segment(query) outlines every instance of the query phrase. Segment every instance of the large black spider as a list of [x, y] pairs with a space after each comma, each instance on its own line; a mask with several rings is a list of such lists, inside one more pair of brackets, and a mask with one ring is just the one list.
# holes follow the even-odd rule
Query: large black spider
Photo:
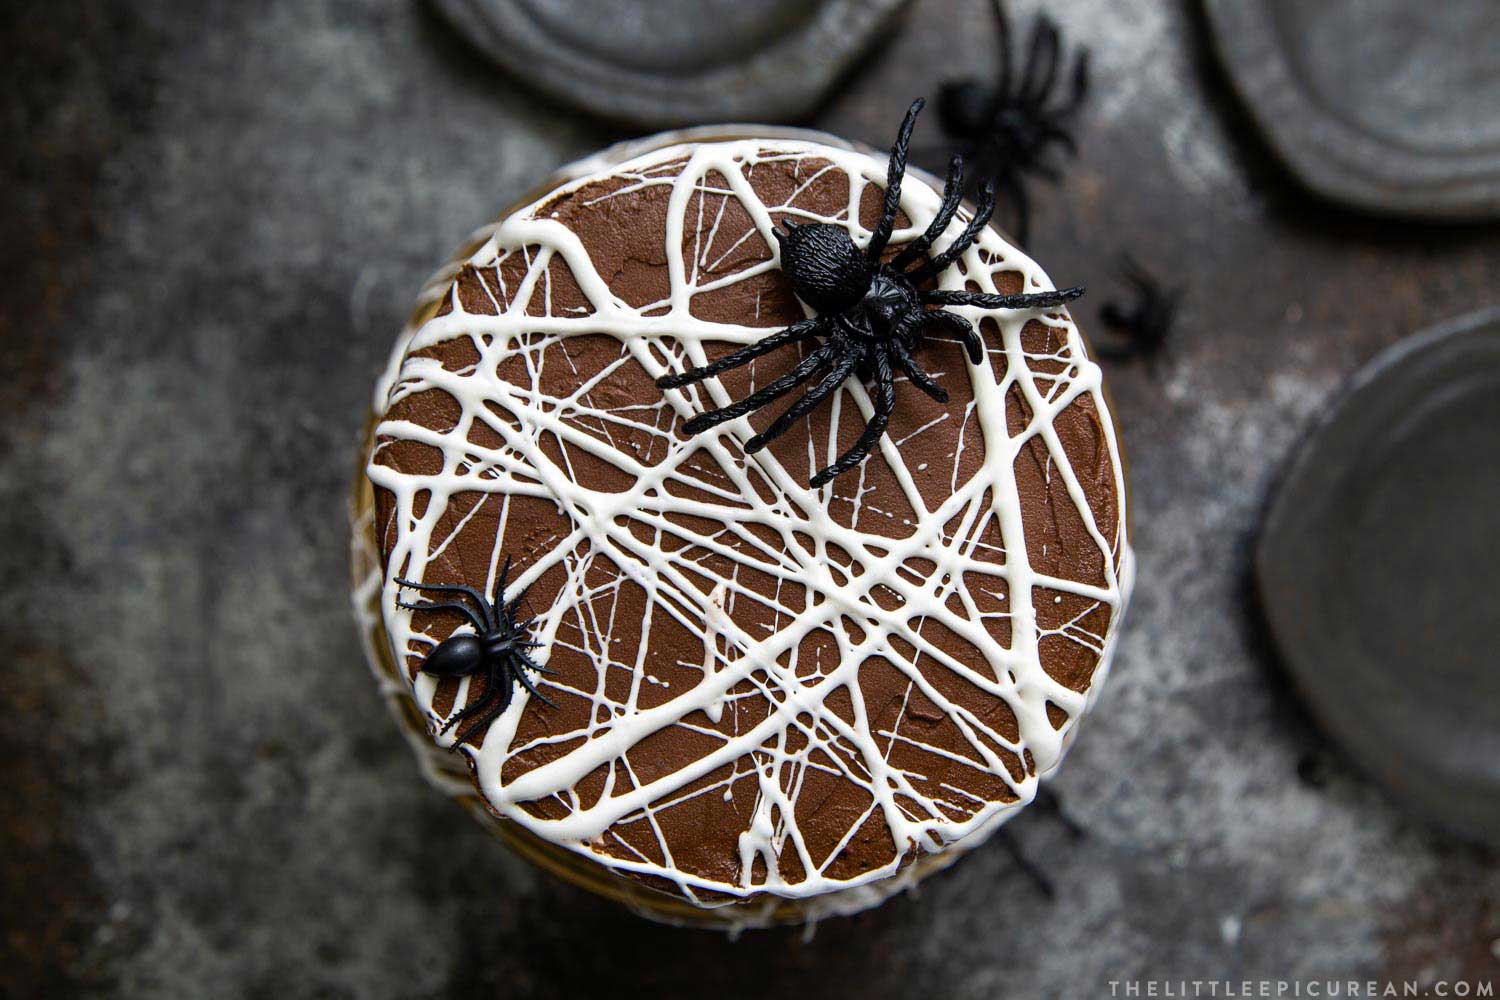
[[470, 599], [472, 607], [459, 601], [412, 603], [397, 599], [399, 607], [417, 611], [458, 611], [472, 626], [475, 632], [451, 634], [426, 656], [421, 671], [441, 678], [482, 675], [485, 685], [481, 698], [451, 716], [439, 732], [444, 734], [468, 718], [484, 713], [459, 739], [480, 730], [509, 707], [516, 681], [548, 706], [557, 706], [534, 686], [526, 671], [547, 674], [555, 673], [532, 660], [529, 651], [542, 645], [528, 638], [535, 617], [519, 622], [516, 617], [525, 591], [507, 603], [503, 600], [511, 564], [508, 556], [495, 587], [493, 602], [469, 586], [421, 583], [398, 578], [394, 581], [402, 587], [462, 595]]
[[1128, 306], [1112, 300], [1104, 303], [1099, 312], [1101, 323], [1117, 335], [1116, 340], [1096, 340], [1094, 348], [1099, 357], [1118, 360], [1139, 356], [1151, 361], [1165, 346], [1172, 330], [1181, 293], [1181, 288], [1166, 288], [1131, 256], [1123, 255], [1119, 270], [1133, 293], [1133, 301]]
[[1025, 61], [1018, 74], [1012, 51], [1012, 32], [1003, 0], [993, 2], [1000, 53], [998, 76], [992, 85], [973, 79], [945, 82], [939, 90], [938, 111], [943, 130], [957, 141], [959, 151], [977, 168], [976, 175], [993, 179], [1012, 206], [1015, 236], [1023, 246], [1029, 241], [1030, 201], [1026, 186], [1028, 174], [1056, 182], [1061, 169], [1051, 155], [1054, 148], [1076, 156], [1076, 144], [1069, 130], [1072, 118], [1086, 97], [1089, 79], [1087, 49], [1077, 48], [1072, 65], [1070, 90], [1059, 99], [1054, 94], [1063, 61], [1058, 25], [1043, 13], [1035, 19], [1028, 41]]
[[939, 209], [928, 228], [887, 261], [881, 259], [895, 227], [913, 125], [924, 103], [919, 97], [908, 110], [890, 154], [883, 212], [864, 251], [857, 248], [844, 225], [785, 223], [786, 231], [775, 230], [783, 268], [799, 298], [818, 313], [704, 366], [658, 378], [660, 389], [675, 389], [719, 375], [784, 346], [821, 336], [825, 339], [792, 370], [736, 403], [695, 416], [683, 426], [692, 435], [761, 409], [821, 373], [817, 384], [744, 445], [747, 453], [759, 452], [853, 376], [874, 385], [874, 412], [854, 446], [810, 479], [815, 489], [859, 465], [884, 433], [895, 406], [895, 372], [900, 371], [932, 399], [945, 404], [949, 395], [912, 356], [922, 331], [938, 327], [961, 339], [973, 364], [982, 362], [985, 346], [970, 320], [941, 307], [972, 306], [990, 309], [1029, 309], [1057, 307], [1080, 296], [1083, 288], [1009, 295], [920, 288], [956, 261], [986, 227], [996, 204], [991, 186], [983, 185], [975, 214], [958, 238], [939, 254], [927, 253], [955, 217], [963, 196], [962, 157], [953, 156]]

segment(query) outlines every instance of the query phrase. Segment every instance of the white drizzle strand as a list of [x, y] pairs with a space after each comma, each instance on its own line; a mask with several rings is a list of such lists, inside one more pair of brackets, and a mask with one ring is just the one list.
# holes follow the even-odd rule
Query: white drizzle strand
[[[539, 359], [549, 344], [588, 333], [618, 338], [622, 364], [637, 364], [651, 377], [705, 362], [705, 343], [747, 344], [766, 336], [767, 328], [707, 322], [689, 313], [692, 295], [775, 268], [772, 211], [847, 225], [858, 243], [869, 238], [857, 211], [866, 185], [883, 183], [885, 162], [856, 151], [805, 142], [748, 140], [663, 147], [605, 172], [639, 186], [670, 185], [665, 242], [671, 291], [664, 301], [634, 308], [620, 300], [594, 266], [577, 234], [539, 211], [549, 202], [602, 176], [577, 179], [506, 219], [468, 261], [494, 274], [509, 255], [527, 253], [525, 277], [493, 316], [468, 313], [451, 290], [452, 311], [427, 321], [411, 338], [385, 404], [435, 389], [455, 399], [462, 415], [448, 432], [388, 418], [379, 422], [368, 478], [395, 498], [390, 566], [417, 580], [448, 539], [436, 533], [451, 498], [463, 492], [554, 501], [573, 527], [512, 584], [523, 588], [559, 565], [568, 580], [537, 626], [542, 661], [567, 628], [597, 639], [578, 644], [600, 673], [598, 688], [569, 692], [592, 701], [589, 730], [549, 735], [554, 743], [589, 737], [562, 756], [502, 782], [528, 697], [522, 689], [476, 748], [465, 743], [480, 793], [500, 814], [542, 837], [616, 870], [664, 879], [704, 906], [703, 892], [739, 898], [765, 893], [797, 899], [850, 891], [896, 874], [913, 850], [969, 849], [1031, 800], [1038, 780], [1054, 770], [1105, 678], [1133, 572], [1118, 444], [1094, 366], [1071, 320], [1035, 311], [954, 310], [996, 321], [1002, 336], [979, 365], [967, 368], [974, 396], [966, 432], [983, 438], [983, 465], [936, 509], [927, 509], [897, 442], [885, 437], [869, 461], [888, 464], [918, 519], [908, 538], [892, 539], [838, 523], [826, 511], [831, 496], [859, 496], [860, 471], [813, 492], [767, 450], [747, 458], [727, 443], [753, 434], [744, 418], [686, 442], [668, 436], [666, 459], [653, 466], [576, 427], [581, 415], [661, 434], [663, 406], [684, 418], [732, 400], [718, 380], [621, 408], [591, 409], [583, 390], [561, 399], [498, 379], [498, 367], [520, 353]], [[903, 736], [872, 731], [859, 692], [861, 663], [878, 654], [966, 732], [972, 765], [1001, 779], [1017, 796], [1014, 802], [983, 801], [959, 788], [946, 803], [921, 792], [881, 747]], [[735, 776], [692, 794], [739, 796], [753, 777], [756, 799], [752, 820], [739, 837], [738, 880], [730, 883], [679, 868], [658, 830], [661, 863], [644, 856], [614, 857], [596, 850], [618, 824], [652, 818], [678, 801], [685, 786], [727, 764]], [[839, 776], [866, 789], [900, 847], [893, 862], [850, 878], [834, 878], [809, 852], [795, 818], [800, 782], [820, 747], [839, 766]], [[673, 553], [619, 526], [620, 517], [670, 531], [669, 512], [717, 522], [739, 539], [739, 549], [705, 538], [695, 543], [807, 590], [802, 606], [784, 608], [774, 635], [746, 635], [729, 612], [736, 598], [765, 602], [730, 575], [703, 593]], [[627, 750], [699, 709], [717, 722], [735, 687], [756, 683], [770, 706], [763, 723], [722, 739], [719, 748], [661, 778], [608, 791], [586, 807], [571, 790], [600, 765], [628, 769]], [[1041, 574], [1028, 556], [1015, 471], [1016, 456], [1035, 437], [1045, 443], [1054, 495], [1059, 483], [1104, 559], [1102, 587]], [[1080, 694], [1057, 682], [1042, 668], [1033, 592], [1040, 587], [1111, 608], [1107, 635], [1088, 634], [1076, 620], [1061, 633], [1101, 654], [1090, 687]], [[1055, 417], [1086, 394], [1097, 408], [1114, 474], [1119, 514], [1113, 537], [1104, 537], [1053, 425]], [[746, 176], [757, 163], [788, 158], [824, 161], [849, 177], [849, 203], [835, 219], [762, 202]], [[650, 615], [669, 615], [704, 639], [702, 678], [663, 704], [641, 708], [639, 659], [650, 640]], [[699, 277], [706, 244], [727, 251], [750, 234], [725, 233], [721, 216], [688, 219], [693, 195], [707, 190], [737, 199], [774, 258], [721, 277]], [[1006, 582], [1012, 638], [1008, 649], [988, 632], [962, 584], [983, 524], [997, 523], [1006, 558], [981, 570]], [[1035, 263], [987, 229], [941, 282], [995, 293], [994, 273], [1020, 271], [1027, 292], [1053, 287]], [[603, 555], [648, 594], [648, 621], [615, 623], [626, 639], [597, 632], [611, 627], [588, 616], [587, 569]], [[1011, 705], [1021, 738], [1009, 741], [935, 688], [912, 661], [925, 655]], [[542, 451], [544, 433], [630, 473], [636, 485], [618, 494], [592, 490]], [[705, 498], [701, 479], [691, 500], [663, 488], [694, 450], [716, 462], [736, 494], [722, 506]], [[379, 600], [397, 662], [429, 648], [434, 639], [416, 631], [388, 573]], [[1039, 387], [1022, 346], [1021, 329], [1034, 319], [1056, 329], [1066, 369]], [[811, 684], [779, 663], [815, 628], [837, 636], [841, 657]], [[930, 617], [979, 649], [996, 676], [978, 674], [922, 636], [915, 624]], [[423, 476], [375, 462], [383, 447], [414, 440], [442, 452], [442, 471]], [[930, 185], [909, 175], [901, 205], [913, 226], [896, 234], [893, 245], [916, 236], [938, 210], [939, 196]], [[547, 268], [555, 256], [565, 262], [591, 306], [587, 315], [551, 310]], [[458, 372], [410, 352], [468, 337], [481, 360]], [[873, 411], [866, 391], [851, 380], [834, 402], [833, 422], [864, 419]], [[411, 691], [434, 732], [446, 720], [432, 709], [437, 681], [418, 672]], [[1031, 419], [1018, 434], [1007, 430], [1005, 398], [1013, 386], [1024, 397]], [[619, 668], [635, 672], [627, 702], [605, 698], [603, 677]], [[994, 748], [1033, 757], [1034, 771], [1017, 781]], [[521, 804], [549, 798], [569, 806], [562, 819], [540, 819]], [[855, 556], [863, 573], [834, 573], [827, 555], [831, 545]], [[841, 687], [851, 693], [855, 719], [848, 723], [824, 704]], [[488, 450], [468, 439], [473, 424], [483, 421], [504, 443]], [[798, 851], [805, 878], [783, 879], [777, 858]], [[752, 523], [773, 529], [783, 542], [779, 551], [737, 526]], [[878, 585], [900, 596], [898, 609], [887, 612], [871, 596]], [[773, 488], [769, 502], [750, 483], [747, 460]], [[934, 563], [929, 579], [913, 580], [907, 560]], [[485, 589], [492, 588], [503, 556], [497, 536]], [[1070, 716], [1059, 731], [1047, 718], [1048, 701]], [[485, 402], [500, 400], [521, 426], [499, 419]], [[862, 635], [849, 635], [840, 616], [858, 621]], [[957, 516], [964, 527], [945, 538], [943, 527]], [[526, 315], [532, 301], [547, 303], [544, 316]], [[728, 181], [729, 191], [705, 181], [711, 173]], [[970, 614], [948, 609], [955, 592]], [[959, 231], [960, 217], [933, 252]], [[904, 656], [892, 638], [917, 651]], [[415, 498], [429, 494], [420, 517]], [[693, 574], [716, 576], [695, 562]]]

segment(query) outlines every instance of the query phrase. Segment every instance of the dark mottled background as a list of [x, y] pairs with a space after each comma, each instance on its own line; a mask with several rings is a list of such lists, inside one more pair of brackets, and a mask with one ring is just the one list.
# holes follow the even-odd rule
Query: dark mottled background
[[[1095, 47], [1098, 86], [1080, 127], [1082, 157], [1059, 190], [1041, 190], [1034, 251], [1056, 277], [1093, 288], [1085, 322], [1114, 285], [1110, 262], [1124, 245], [1189, 286], [1176, 349], [1157, 366], [1116, 366], [1110, 376], [1129, 454], [1142, 578], [1114, 678], [1057, 784], [1084, 837], [1040, 813], [1016, 821], [1014, 839], [1057, 880], [1050, 901], [995, 842], [912, 897], [816, 929], [722, 937], [655, 927], [520, 867], [453, 805], [421, 782], [363, 667], [346, 602], [344, 497], [370, 383], [420, 281], [458, 240], [558, 164], [621, 136], [494, 73], [425, 8], [400, 0], [229, 2], [14, 0], [0, 7], [0, 539], [0, 830], [0, 994], [15, 996], [563, 996], [603, 983], [664, 995], [701, 985], [720, 995], [1108, 996], [1108, 981], [1136, 977], [1491, 977], [1500, 974], [1500, 875], [1494, 855], [1420, 828], [1325, 744], [1287, 692], [1248, 600], [1248, 548], [1277, 465], [1347, 374], [1386, 345], [1431, 322], [1499, 301], [1500, 247], [1492, 228], [1419, 226], [1355, 217], [1303, 196], [1269, 158], [1214, 66], [1195, 5], [1088, 0], [1051, 5], [1070, 35]], [[993, 64], [988, 33], [959, 27], [981, 0], [917, 0], [899, 28], [810, 123], [881, 145], [906, 101], [944, 76]]]

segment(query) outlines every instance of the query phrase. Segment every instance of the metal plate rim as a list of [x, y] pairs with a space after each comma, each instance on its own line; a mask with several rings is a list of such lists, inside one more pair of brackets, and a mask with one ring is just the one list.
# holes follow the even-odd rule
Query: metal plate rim
[[805, 113], [821, 98], [910, 0], [819, 0], [819, 12], [800, 29], [788, 33], [737, 61], [720, 63], [695, 72], [669, 78], [570, 50], [549, 42], [518, 5], [483, 6], [483, 0], [431, 0], [434, 7], [469, 41], [505, 70], [585, 110], [606, 117], [653, 128], [727, 120], [761, 119], [786, 121]]
[[1291, 560], [1283, 547], [1299, 536], [1298, 522], [1318, 516], [1307, 512], [1310, 505], [1300, 485], [1318, 473], [1310, 467], [1320, 460], [1320, 443], [1349, 407], [1371, 391], [1401, 363], [1419, 352], [1430, 351], [1466, 335], [1500, 337], [1500, 306], [1469, 313], [1414, 334], [1384, 349], [1351, 377], [1296, 447], [1293, 455], [1275, 485], [1254, 549], [1253, 562], [1256, 595], [1267, 629], [1299, 697], [1323, 731], [1348, 752], [1359, 768], [1377, 778], [1384, 788], [1425, 819], [1467, 838], [1500, 845], [1500, 783], [1490, 774], [1485, 787], [1467, 790], [1473, 796], [1485, 795], [1489, 802], [1455, 804], [1453, 790], [1435, 792], [1393, 761], [1391, 754], [1382, 750], [1390, 743], [1354, 724], [1349, 710], [1340, 708], [1335, 684], [1323, 680], [1326, 663], [1315, 643], [1298, 637], [1304, 630], [1302, 608], [1291, 608], [1278, 590], [1285, 577], [1280, 568]]
[[1203, 0], [1214, 45], [1234, 90], [1277, 155], [1305, 185], [1327, 198], [1367, 210], [1406, 217], [1451, 220], [1500, 218], [1500, 155], [1486, 151], [1442, 154], [1418, 153], [1351, 126], [1323, 110], [1298, 81], [1282, 49], [1265, 0]]

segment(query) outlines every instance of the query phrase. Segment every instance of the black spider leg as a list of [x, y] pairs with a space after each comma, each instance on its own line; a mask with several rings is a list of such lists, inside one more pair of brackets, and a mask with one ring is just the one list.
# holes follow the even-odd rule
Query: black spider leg
[[935, 241], [948, 227], [961, 205], [963, 194], [963, 160], [961, 156], [955, 156], [951, 159], [939, 210], [925, 232], [902, 248], [889, 264], [895, 271], [903, 271], [911, 264], [922, 258]]
[[793, 426], [797, 420], [809, 413], [825, 398], [837, 390], [855, 369], [860, 359], [858, 353], [848, 353], [810, 390], [772, 422], [767, 429], [751, 438], [745, 445], [745, 452], [752, 454], [758, 452]]
[[528, 668], [539, 673], [550, 674], [555, 673], [540, 666], [523, 653], [516, 652], [515, 656], [523, 666], [519, 668], [512, 668], [511, 672], [530, 694], [539, 699], [551, 707], [556, 708], [556, 703], [549, 698], [534, 686], [534, 682], [528, 677], [526, 672]]
[[966, 350], [971, 363], [977, 365], [982, 362], [985, 352], [983, 343], [974, 326], [967, 318], [951, 313], [939, 310], [926, 312], [922, 319], [925, 324], [946, 327], [949, 332], [960, 339]]
[[[514, 654], [519, 657], [526, 666], [535, 672], [547, 675], [556, 675], [556, 671], [535, 662], [528, 653], [521, 651], [525, 649], [538, 648], [544, 644], [539, 642], [531, 641], [524, 642], [512, 642], [512, 648], [518, 651]], [[533, 616], [517, 626], [517, 635], [527, 632], [539, 618]]]
[[1127, 252], [1121, 256], [1121, 270], [1144, 303], [1156, 308], [1156, 324], [1165, 332], [1172, 324], [1181, 294], [1181, 288], [1166, 288], [1132, 255]]
[[1071, 288], [1030, 293], [1000, 294], [980, 293], [963, 290], [934, 290], [921, 293], [922, 302], [930, 304], [972, 306], [989, 309], [1030, 309], [1059, 307], [1082, 296], [1086, 290], [1080, 285]]
[[[497, 615], [497, 626], [506, 626], [512, 637], [512, 646], [519, 649], [529, 649], [540, 648], [545, 643], [529, 640], [521, 641], [513, 637], [527, 634], [538, 618], [534, 616], [523, 622], [517, 622], [517, 616], [527, 593], [524, 589], [507, 604], [503, 601], [511, 565], [511, 558], [508, 554], [495, 588], [493, 606], [504, 609], [504, 616]], [[523, 654], [519, 654], [533, 670], [546, 674], [553, 674], [556, 672], [536, 664]]]
[[[1032, 309], [1055, 308], [1084, 294], [1082, 286], [1062, 290], [1004, 295], [971, 292], [960, 290], [937, 290], [921, 293], [921, 301], [926, 304], [973, 306], [989, 309]], [[945, 326], [962, 340], [973, 364], [980, 364], [984, 354], [984, 345], [974, 326], [967, 318], [940, 310], [930, 311], [925, 312], [924, 321]]]
[[[524, 589], [507, 604], [503, 600], [508, 581], [512, 557], [507, 556], [495, 590], [494, 607], [504, 609], [503, 623], [509, 623], [510, 631], [515, 635], [524, 635], [539, 618], [535, 616], [517, 624], [517, 616], [527, 593]], [[529, 640], [520, 642], [513, 642], [513, 646], [527, 648], [538, 648], [545, 644]], [[554, 672], [533, 664], [533, 669], [546, 673]]]
[[[1071, 90], [1068, 98], [1056, 110], [1056, 116], [1069, 117], [1081, 107], [1088, 93], [1090, 82], [1090, 52], [1088, 47], [1075, 47]], [[1071, 150], [1075, 148], [1072, 136], [1064, 132], [1058, 136]]]
[[679, 388], [704, 380], [745, 364], [782, 346], [811, 338], [816, 333], [820, 323], [820, 317], [814, 317], [796, 323], [757, 342], [735, 351], [704, 366], [692, 368], [683, 372], [661, 376], [656, 383], [660, 389]]
[[874, 351], [875, 377], [876, 382], [873, 414], [856, 444], [829, 466], [820, 471], [811, 478], [810, 485], [814, 488], [819, 488], [843, 473], [852, 469], [865, 459], [884, 433], [895, 406], [894, 378], [889, 357], [883, 349]]
[[[1075, 59], [1073, 89], [1069, 98], [1046, 115], [1039, 123], [1039, 142], [1045, 154], [1045, 142], [1055, 142], [1064, 148], [1070, 156], [1076, 156], [1078, 150], [1076, 141], [1071, 133], [1060, 124], [1060, 120], [1070, 118], [1082, 104], [1088, 90], [1088, 52], [1084, 49]], [[1039, 157], [1034, 167], [1051, 181], [1059, 180], [1060, 172], [1058, 165]]]
[[911, 355], [909, 349], [903, 344], [894, 344], [890, 349], [892, 361], [908, 378], [912, 384], [936, 401], [945, 404], [950, 400], [947, 391], [935, 381], [929, 373], [919, 365]]
[[1165, 344], [1173, 323], [1182, 289], [1163, 289], [1159, 282], [1131, 255], [1123, 254], [1119, 270], [1134, 294], [1134, 303], [1127, 307], [1114, 300], [1107, 301], [1100, 308], [1099, 316], [1104, 325], [1118, 333], [1119, 340], [1096, 343], [1093, 348], [1098, 356], [1112, 360], [1121, 360], [1145, 354], [1149, 362], [1154, 361], [1154, 356]]
[[1055, 883], [1039, 866], [1026, 855], [1009, 824], [998, 830], [995, 839], [1003, 846], [1025, 878], [1030, 881], [1042, 896], [1049, 900], [1055, 899], [1057, 894]]
[[[1140, 356], [1143, 352], [1141, 345], [1131, 340], [1126, 335], [1120, 340], [1107, 340], [1099, 339], [1091, 344], [1094, 354], [1101, 359], [1111, 361], [1126, 361]], [[1105, 325], [1115, 329], [1118, 325], [1113, 319], [1105, 317], [1105, 309], [1101, 308], [1100, 315]]]
[[[980, 161], [976, 175], [987, 175], [1005, 194], [1014, 218], [1013, 228], [1017, 241], [1024, 245], [1029, 239], [1029, 199], [1023, 181], [1010, 157], [1003, 154], [999, 140], [992, 134], [987, 141], [972, 137], [967, 144], [969, 152]], [[998, 51], [997, 72], [994, 90], [990, 94], [984, 119], [993, 124], [1013, 97], [1012, 88], [1016, 83], [1011, 24], [1005, 0], [994, 0], [992, 5]], [[1021, 91], [1025, 89], [1025, 74], [1018, 80]]]
[[[496, 624], [493, 617], [493, 609], [490, 604], [484, 597], [471, 587], [461, 585], [429, 584], [407, 580], [402, 578], [395, 578], [394, 582], [399, 586], [412, 589], [427, 590], [442, 593], [457, 593], [468, 597], [478, 610], [480, 621], [475, 624], [476, 629], [482, 633], [492, 630]], [[405, 607], [423, 610], [443, 608], [452, 609], [455, 605], [442, 605], [434, 604], [415, 606], [403, 603], [398, 598], [398, 603]], [[455, 607], [463, 608], [462, 604]], [[475, 621], [471, 616], [470, 621]]]
[[1010, 94], [1013, 81], [1012, 46], [1011, 24], [1006, 7], [1006, 0], [994, 0], [993, 7], [996, 25], [996, 35], [999, 48], [998, 70], [995, 90], [990, 101], [990, 114], [985, 117], [992, 120], [1000, 107]]
[[946, 404], [949, 398], [947, 391], [934, 380], [912, 357], [910, 349], [912, 331], [925, 320], [925, 310], [921, 313], [909, 313], [905, 315], [891, 335], [888, 348], [891, 359], [916, 387], [938, 402]]
[[518, 623], [517, 617], [526, 595], [526, 590], [522, 590], [507, 604], [503, 601], [511, 565], [511, 557], [507, 555], [495, 592], [495, 606], [505, 608], [505, 621], [510, 624], [512, 656], [520, 665], [510, 670], [530, 693], [555, 709], [556, 704], [536, 688], [526, 674], [527, 670], [546, 675], [555, 675], [556, 671], [538, 664], [525, 650], [539, 648], [545, 644], [532, 640], [519, 638], [528, 634], [538, 618], [534, 616]]
[[1030, 809], [1033, 815], [1045, 815], [1054, 817], [1073, 839], [1082, 839], [1088, 831], [1064, 809], [1060, 793], [1043, 784], [1039, 784]]
[[1018, 103], [1029, 109], [1040, 110], [1056, 79], [1060, 41], [1056, 24], [1045, 14], [1039, 14], [1033, 23], [1028, 46], [1028, 51], [1020, 89], [1017, 95]]
[[1088, 51], [1084, 49], [1075, 57], [1072, 90], [1068, 98], [1050, 109], [1046, 106], [1057, 74], [1059, 56], [1058, 51], [1059, 44], [1056, 25], [1042, 16], [1051, 38], [1045, 87], [1039, 87], [1030, 99], [1036, 133], [1036, 154], [1032, 161], [1032, 169], [1049, 181], [1056, 182], [1061, 178], [1061, 168], [1046, 157], [1048, 143], [1057, 143], [1071, 156], [1077, 156], [1077, 145], [1071, 133], [1061, 123], [1071, 117], [1082, 104], [1087, 91], [1088, 81]]
[[458, 736], [460, 741], [475, 733], [503, 713], [510, 705], [513, 695], [513, 687], [509, 678], [499, 678], [495, 675], [505, 672], [503, 668], [489, 666], [485, 673], [485, 692], [481, 697], [450, 717], [439, 731], [439, 735], [445, 734], [467, 719], [484, 712], [484, 716]]
[[[1045, 14], [1040, 14], [1034, 24], [1030, 39], [1026, 66], [1016, 98], [1018, 104], [1035, 113], [1041, 141], [1056, 140], [1074, 152], [1074, 142], [1071, 136], [1057, 124], [1057, 120], [1069, 117], [1082, 105], [1087, 93], [1089, 82], [1089, 50], [1085, 47], [1075, 48], [1070, 92], [1065, 99], [1048, 107], [1063, 62], [1061, 36], [1057, 24]], [[1056, 173], [1049, 168], [1049, 174]]]
[[900, 207], [901, 188], [907, 163], [911, 137], [917, 116], [925, 104], [924, 98], [917, 98], [908, 109], [891, 150], [888, 163], [887, 180], [882, 216], [876, 227], [866, 248], [866, 259], [873, 264], [878, 262], [885, 249], [894, 229], [895, 219]]
[[941, 253], [928, 259], [907, 278], [915, 285], [942, 273], [969, 248], [988, 223], [995, 209], [995, 196], [993, 187], [988, 181], [981, 188], [975, 215], [957, 239]]
[[997, 171], [996, 181], [1005, 192], [1010, 203], [1015, 237], [1018, 243], [1024, 246], [1029, 240], [1031, 217], [1031, 199], [1023, 177], [1012, 165], [1007, 165]]
[[790, 372], [776, 379], [744, 399], [721, 408], [703, 413], [686, 422], [683, 429], [689, 434], [695, 435], [726, 422], [740, 418], [778, 399], [809, 379], [821, 368], [833, 360], [836, 349], [830, 340], [811, 353]]
[[441, 611], [445, 610], [456, 611], [462, 614], [475, 630], [477, 634], [483, 635], [487, 628], [484, 623], [467, 605], [456, 602], [431, 602], [419, 604], [408, 602], [398, 599], [397, 606], [406, 609], [416, 611]]
[[[997, 838], [1005, 848], [1024, 876], [1048, 899], [1056, 898], [1056, 889], [1053, 880], [1025, 854], [1015, 834], [1013, 824], [1007, 824], [998, 831]], [[1050, 816], [1058, 822], [1073, 840], [1079, 840], [1087, 835], [1086, 829], [1064, 810], [1060, 794], [1044, 784], [1039, 784], [1032, 804], [1023, 816]]]
[[521, 600], [524, 596], [524, 591], [520, 594], [507, 606], [504, 598], [511, 566], [511, 556], [507, 554], [493, 592], [491, 603], [493, 608], [505, 610], [505, 616], [514, 621]]

